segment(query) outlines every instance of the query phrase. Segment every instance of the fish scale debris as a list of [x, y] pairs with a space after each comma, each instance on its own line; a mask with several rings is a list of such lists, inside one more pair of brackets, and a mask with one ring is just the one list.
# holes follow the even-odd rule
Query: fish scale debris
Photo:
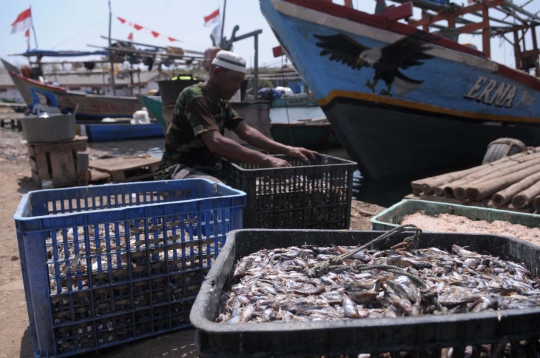
[[[217, 322], [227, 324], [253, 322], [285, 321], [308, 322], [347, 319], [367, 319], [438, 314], [451, 314], [534, 307], [540, 305], [540, 282], [522, 265], [485, 254], [476, 253], [454, 244], [451, 253], [433, 247], [408, 251], [406, 243], [387, 250], [364, 250], [343, 261], [343, 265], [363, 264], [395, 266], [424, 281], [429, 289], [423, 291], [407, 276], [376, 269], [359, 273], [346, 269], [339, 272], [330, 272], [318, 277], [314, 274], [316, 265], [354, 249], [354, 247], [323, 247], [308, 245], [270, 250], [261, 250], [243, 258], [236, 265], [230, 290], [221, 294]], [[436, 305], [430, 297], [436, 297], [440, 306]]]

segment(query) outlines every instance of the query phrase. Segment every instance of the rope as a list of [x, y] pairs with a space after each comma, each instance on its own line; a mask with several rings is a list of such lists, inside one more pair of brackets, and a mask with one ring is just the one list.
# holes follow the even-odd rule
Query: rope
[[315, 273], [320, 276], [331, 271], [339, 272], [348, 270], [359, 273], [359, 272], [373, 270], [382, 270], [408, 277], [413, 282], [420, 288], [420, 292], [423, 299], [434, 304], [438, 311], [443, 311], [443, 308], [438, 301], [438, 293], [435, 291], [430, 291], [425, 282], [418, 277], [396, 266], [379, 264], [377, 265], [359, 264], [343, 265], [343, 261], [350, 258], [355, 254], [368, 247], [382, 241], [388, 241], [390, 237], [406, 232], [414, 231], [414, 234], [404, 239], [408, 246], [414, 249], [418, 247], [419, 238], [422, 232], [422, 230], [414, 225], [403, 225], [395, 228], [385, 233], [366, 244], [342, 254], [319, 263], [314, 268]]

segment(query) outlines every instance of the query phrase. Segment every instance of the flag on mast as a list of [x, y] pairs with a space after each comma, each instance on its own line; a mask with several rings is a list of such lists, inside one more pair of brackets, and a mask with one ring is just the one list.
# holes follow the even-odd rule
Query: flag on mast
[[28, 9], [20, 13], [17, 18], [12, 24], [12, 29], [11, 33], [13, 33], [23, 31], [28, 29], [32, 27], [31, 8], [28, 8]]
[[128, 35], [127, 39], [133, 41], [133, 33], [132, 32]]
[[204, 22], [205, 20], [204, 26], [211, 26], [212, 24], [219, 23], [220, 21], [220, 12], [219, 8], [218, 8], [209, 15], [204, 17]]
[[27, 47], [29, 51], [30, 49], [30, 29], [27, 29], [25, 33], [25, 37], [27, 38]]

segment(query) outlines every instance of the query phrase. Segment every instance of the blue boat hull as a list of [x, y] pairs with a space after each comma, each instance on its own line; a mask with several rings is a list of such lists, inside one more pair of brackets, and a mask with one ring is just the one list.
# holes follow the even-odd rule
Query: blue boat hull
[[85, 124], [86, 132], [89, 141], [94, 142], [113, 141], [117, 141], [135, 139], [153, 138], [158, 137], [164, 137], [164, 133], [162, 125], [158, 123], [143, 124], [133, 125], [128, 123], [118, 124], [110, 123], [112, 124]]
[[[540, 143], [540, 127], [513, 126], [504, 124], [494, 125], [459, 120], [451, 117], [446, 118], [436, 117], [417, 112], [405, 112], [400, 108], [389, 108], [374, 106], [369, 103], [338, 98], [323, 108], [339, 140], [353, 160], [357, 161], [363, 177], [377, 179], [404, 176], [413, 178], [415, 173], [426, 172], [437, 172], [437, 168], [443, 170], [447, 168], [464, 168], [481, 164], [488, 143], [502, 137], [520, 138], [526, 143]], [[377, 124], [373, 123], [373, 118], [377, 118]]]
[[376, 179], [425, 170], [479, 164], [490, 141], [500, 137], [515, 137], [530, 146], [540, 146], [540, 80], [493, 62], [477, 51], [399, 23], [386, 23], [379, 17], [347, 9], [342, 6], [319, 2], [315, 4], [306, 0], [260, 0], [262, 11], [299, 72], [310, 87], [341, 142], [353, 160], [357, 161], [364, 177]]

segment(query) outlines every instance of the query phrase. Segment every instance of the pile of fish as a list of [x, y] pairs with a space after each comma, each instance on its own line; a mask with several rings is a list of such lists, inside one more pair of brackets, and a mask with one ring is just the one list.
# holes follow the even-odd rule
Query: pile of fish
[[353, 319], [365, 319], [385, 317], [418, 316], [432, 314], [449, 314], [533, 307], [540, 305], [540, 282], [522, 265], [485, 254], [476, 253], [454, 244], [451, 253], [433, 247], [410, 251], [405, 242], [386, 250], [362, 250], [343, 262], [344, 266], [359, 264], [397, 266], [407, 273], [420, 279], [427, 285], [427, 290], [419, 288], [409, 276], [376, 269], [355, 272], [346, 268], [339, 271], [316, 275], [316, 265], [354, 249], [351, 247], [321, 247], [310, 245], [259, 251], [241, 259], [235, 268], [230, 291], [221, 294], [219, 313], [216, 322], [232, 324], [246, 322], [291, 321], [306, 322], [326, 320]]
[[[150, 263], [155, 270], [161, 269], [165, 273], [167, 264], [171, 272], [180, 269], [187, 269], [200, 266], [199, 259], [214, 261], [215, 254], [214, 249], [215, 245], [213, 237], [200, 239], [195, 235], [197, 219], [185, 219], [182, 223], [178, 221], [167, 222], [164, 228], [162, 223], [156, 224], [149, 220], [132, 221], [127, 229], [120, 223], [99, 224], [58, 230], [45, 240], [51, 294], [58, 294], [88, 288], [90, 270], [93, 274], [95, 280], [102, 276], [107, 280], [109, 271], [114, 276], [126, 276], [129, 265], [133, 273], [147, 271]], [[202, 255], [199, 255], [199, 246], [201, 247]], [[128, 255], [132, 259], [129, 263]], [[164, 249], [166, 243], [168, 250]]]

